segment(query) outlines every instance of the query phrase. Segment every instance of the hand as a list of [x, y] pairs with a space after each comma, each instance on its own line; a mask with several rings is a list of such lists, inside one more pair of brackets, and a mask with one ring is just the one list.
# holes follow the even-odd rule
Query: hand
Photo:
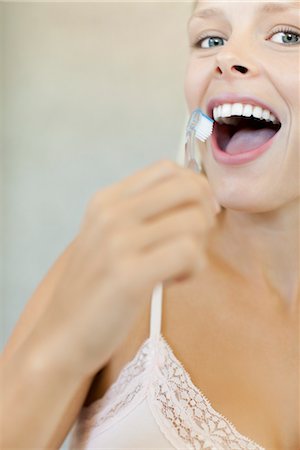
[[166, 160], [155, 164], [142, 170], [115, 184], [96, 192], [89, 202], [80, 230], [74, 241], [74, 245], [64, 272], [55, 290], [44, 320], [43, 329], [58, 337], [66, 357], [75, 368], [89, 375], [97, 372], [106, 363], [128, 333], [142, 308], [151, 297], [151, 292], [158, 282], [171, 282], [182, 277], [189, 277], [206, 266], [205, 247], [207, 233], [215, 224], [218, 207], [206, 177]]

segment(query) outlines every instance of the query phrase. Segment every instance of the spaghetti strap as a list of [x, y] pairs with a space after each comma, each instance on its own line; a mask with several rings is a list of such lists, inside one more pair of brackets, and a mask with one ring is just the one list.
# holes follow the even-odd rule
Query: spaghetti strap
[[150, 338], [152, 339], [157, 338], [160, 336], [161, 330], [161, 325], [162, 305], [162, 304], [163, 283], [158, 283], [153, 290], [151, 302], [151, 306], [150, 329]]

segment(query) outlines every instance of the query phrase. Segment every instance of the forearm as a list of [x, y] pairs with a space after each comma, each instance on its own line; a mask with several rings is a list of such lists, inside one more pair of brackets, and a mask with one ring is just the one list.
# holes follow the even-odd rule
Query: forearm
[[0, 363], [1, 377], [1, 408], [0, 415], [1, 425], [0, 450], [19, 449], [58, 449], [71, 428], [79, 411], [80, 406], [85, 397], [91, 382], [91, 378], [81, 376], [57, 358], [52, 357], [52, 351], [42, 347], [42, 345], [36, 346], [26, 342], [18, 351], [6, 358], [2, 358]]

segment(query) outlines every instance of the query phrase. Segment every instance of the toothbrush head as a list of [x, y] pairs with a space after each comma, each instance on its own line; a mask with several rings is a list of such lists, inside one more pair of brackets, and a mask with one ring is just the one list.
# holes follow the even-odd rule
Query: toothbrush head
[[202, 171], [201, 164], [199, 165], [195, 157], [195, 138], [204, 142], [205, 142], [212, 133], [214, 120], [213, 120], [202, 112], [200, 108], [196, 108], [191, 115], [188, 123], [186, 131], [185, 154], [185, 167], [191, 168], [194, 172], [198, 173]]
[[204, 143], [212, 133], [213, 129], [214, 120], [202, 112], [201, 108], [196, 108], [191, 115], [190, 119], [187, 126], [186, 136], [187, 140], [191, 132], [195, 131], [195, 137]]
[[196, 138], [204, 142], [207, 140], [212, 133], [213, 132], [213, 128], [214, 120], [209, 117], [200, 110], [199, 119], [195, 129], [195, 134]]

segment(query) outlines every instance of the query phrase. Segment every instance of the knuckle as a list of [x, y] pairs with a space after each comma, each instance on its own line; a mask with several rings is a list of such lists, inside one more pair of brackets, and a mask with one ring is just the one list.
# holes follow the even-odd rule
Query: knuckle
[[199, 189], [199, 184], [193, 177], [189, 176], [186, 179], [186, 186], [185, 186], [188, 191], [188, 192], [193, 193], [197, 192]]
[[198, 179], [199, 181], [202, 185], [207, 187], [210, 188], [210, 184], [208, 180], [207, 176], [202, 173], [201, 172], [198, 176]]
[[113, 209], [109, 208], [106, 208], [99, 212], [98, 216], [97, 217], [98, 224], [101, 230], [104, 231], [110, 231], [114, 225], [116, 221], [116, 213]]
[[205, 193], [206, 195], [211, 194], [211, 187], [208, 180], [205, 176], [201, 174], [202, 175], [198, 178], [198, 182], [200, 186], [201, 192]]
[[180, 249], [180, 255], [186, 263], [191, 264], [197, 259], [198, 253], [198, 247], [197, 240], [194, 238], [190, 236], [183, 236], [180, 242], [181, 251]]
[[173, 172], [179, 169], [179, 167], [176, 163], [171, 160], [165, 159], [163, 159], [159, 161], [159, 167], [163, 169], [164, 171], [169, 172], [167, 171]]
[[187, 180], [186, 180], [184, 188], [189, 198], [190, 199], [194, 201], [199, 201], [201, 198], [203, 192], [203, 188], [202, 185], [197, 178], [189, 176], [188, 176]]
[[91, 222], [98, 219], [99, 217], [99, 213], [101, 214], [102, 213], [104, 209], [103, 202], [103, 197], [102, 192], [98, 191], [98, 192], [94, 193], [87, 203], [86, 211], [85, 212], [86, 220], [91, 221]]
[[88, 209], [91, 210], [95, 210], [95, 211], [101, 208], [103, 199], [103, 193], [100, 189], [99, 191], [96, 191], [91, 197], [88, 203]]
[[101, 212], [100, 201], [100, 197], [101, 197], [99, 192], [95, 192], [92, 196], [88, 201], [85, 210], [84, 216], [82, 221], [81, 228], [85, 228], [85, 227], [89, 228], [94, 226], [95, 222], [97, 225], [97, 221], [99, 216], [99, 209]]

